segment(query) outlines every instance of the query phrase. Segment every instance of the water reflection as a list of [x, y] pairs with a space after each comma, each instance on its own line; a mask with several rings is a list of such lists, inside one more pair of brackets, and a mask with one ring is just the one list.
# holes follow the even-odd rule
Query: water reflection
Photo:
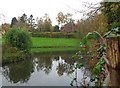
[[7, 65], [2, 67], [4, 68], [1, 70], [3, 70], [3, 74], [6, 79], [13, 83], [18, 83], [16, 82], [24, 83], [28, 81], [32, 72], [33, 72], [33, 65], [31, 60], [25, 60], [25, 61], [18, 63]]
[[[67, 63], [67, 59], [63, 58], [65, 59], [61, 59], [64, 57], [60, 57], [58, 61], [58, 65], [56, 69], [57, 70], [57, 74], [60, 76], [61, 76], [65, 73], [69, 75], [70, 74], [74, 72], [75, 63], [74, 62], [72, 59], [68, 59], [68, 61]], [[71, 61], [70, 62], [70, 60], [71, 60]]]
[[[58, 86], [62, 85], [65, 86], [69, 86], [71, 79], [69, 76], [70, 74], [74, 74], [75, 69], [75, 64], [79, 62], [73, 59], [70, 59], [70, 58], [74, 53], [74, 51], [71, 55], [71, 53], [61, 54], [34, 54], [32, 58], [31, 59], [29, 58], [26, 60], [22, 62], [6, 65], [2, 67], [3, 69], [3, 85], [18, 85], [16, 84], [22, 85], [26, 85], [31, 84], [28, 86], [35, 86], [54, 85]], [[53, 79], [53, 83], [47, 82]], [[83, 75], [82, 74], [80, 71], [79, 76]], [[81, 77], [80, 78], [81, 80]]]
[[49, 74], [52, 69], [52, 58], [49, 56], [41, 56], [43, 57], [39, 56], [41, 57], [36, 57], [33, 61], [34, 67], [35, 67], [37, 71], [41, 70], [45, 72], [47, 74]]

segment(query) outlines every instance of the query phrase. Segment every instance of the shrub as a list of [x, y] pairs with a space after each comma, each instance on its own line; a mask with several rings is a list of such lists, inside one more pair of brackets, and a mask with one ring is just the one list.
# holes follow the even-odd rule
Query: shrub
[[76, 33], [71, 33], [57, 32], [35, 32], [31, 33], [32, 35], [32, 37], [43, 37], [56, 38], [76, 38]]
[[13, 28], [8, 31], [5, 35], [5, 44], [9, 45], [11, 47], [16, 47], [16, 48], [25, 52], [29, 52], [32, 44], [31, 38], [29, 33], [27, 32], [29, 31], [25, 31], [27, 30], [23, 28], [19, 28], [15, 27], [17, 28]]

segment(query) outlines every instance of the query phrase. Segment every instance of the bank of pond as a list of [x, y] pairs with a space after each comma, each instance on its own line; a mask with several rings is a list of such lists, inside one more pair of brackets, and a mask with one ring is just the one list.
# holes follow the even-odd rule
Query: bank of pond
[[75, 51], [79, 49], [78, 47], [79, 45], [79, 39], [69, 38], [70, 39], [64, 38], [47, 38], [35, 37], [30, 38], [32, 39], [32, 46], [29, 53], [26, 53], [17, 49], [16, 47], [10, 47], [6, 45], [4, 45], [4, 40], [3, 38], [2, 53], [2, 61], [3, 65], [5, 63], [17, 62], [23, 60], [24, 60], [25, 57], [27, 57], [31, 56], [32, 53], [39, 52], [43, 53], [50, 52], [60, 52]]

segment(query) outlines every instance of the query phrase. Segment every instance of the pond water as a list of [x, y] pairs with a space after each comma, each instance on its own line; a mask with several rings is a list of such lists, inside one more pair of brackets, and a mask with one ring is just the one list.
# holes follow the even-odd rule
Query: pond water
[[[32, 58], [27, 58], [26, 60], [16, 63], [8, 64], [2, 67], [2, 86], [70, 86], [70, 84], [73, 79], [73, 78], [77, 77], [77, 85], [80, 85], [85, 84], [85, 85], [89, 84], [90, 79], [89, 77], [91, 73], [90, 73], [89, 69], [83, 67], [83, 68], [75, 70], [75, 65], [80, 62], [79, 60], [71, 59], [71, 56], [75, 54], [75, 52], [64, 52], [62, 53], [49, 53], [43, 54], [39, 53], [33, 54]], [[75, 85], [76, 85], [75, 81], [74, 84]]]

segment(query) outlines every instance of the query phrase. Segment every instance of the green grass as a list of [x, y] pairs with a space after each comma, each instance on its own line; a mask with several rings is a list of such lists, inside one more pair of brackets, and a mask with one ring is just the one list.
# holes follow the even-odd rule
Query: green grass
[[[32, 42], [33, 46], [31, 47], [41, 47], [39, 48], [46, 47], [78, 47], [79, 45], [79, 41], [80, 43], [79, 39], [71, 38], [46, 38], [36, 37], [32, 37]], [[0, 43], [4, 44], [4, 40], [0, 38]]]
[[[79, 48], [78, 49], [79, 44], [79, 40], [78, 39], [68, 38], [70, 39], [64, 38], [46, 38], [36, 37], [32, 37], [32, 40], [33, 46], [31, 47], [35, 47], [31, 49], [32, 54], [33, 53], [37, 52], [35, 53], [42, 53], [57, 52], [63, 52], [63, 51], [65, 52], [78, 50]], [[23, 56], [24, 56], [22, 52], [18, 51], [16, 51], [12, 48], [6, 48], [4, 52], [5, 52], [3, 55], [3, 60], [2, 58], [3, 63], [6, 63], [13, 62], [21, 60]], [[0, 42], [4, 44], [4, 40], [2, 41], [1, 37], [0, 39]], [[0, 59], [1, 61], [1, 57]]]
[[53, 52], [60, 52], [65, 51], [63, 52], [67, 51], [65, 52], [71, 51], [75, 51], [79, 49], [80, 48], [33, 48], [32, 47], [31, 52], [38, 52], [42, 53]]
[[[37, 47], [36, 48], [32, 48], [31, 51], [34, 52], [44, 52], [42, 53], [47, 52], [58, 52], [67, 51], [71, 51], [78, 50], [79, 42], [79, 40], [78, 39], [70, 38], [69, 39], [65, 38], [46, 38], [36, 37], [32, 37], [32, 39], [33, 47]], [[45, 47], [47, 48], [44, 48]]]
[[69, 51], [78, 50], [79, 43], [79, 39], [71, 38], [46, 38], [36, 37], [32, 37], [32, 41], [33, 45], [31, 51], [34, 52], [56, 52], [61, 51], [59, 52], [65, 51]]
[[51, 47], [51, 46], [55, 47], [53, 46], [58, 47], [63, 46], [64, 47], [68, 47], [66, 46], [73, 47], [78, 47], [79, 45], [79, 40], [78, 39], [68, 38], [70, 39], [64, 38], [44, 38], [36, 37], [32, 37], [33, 47]]

